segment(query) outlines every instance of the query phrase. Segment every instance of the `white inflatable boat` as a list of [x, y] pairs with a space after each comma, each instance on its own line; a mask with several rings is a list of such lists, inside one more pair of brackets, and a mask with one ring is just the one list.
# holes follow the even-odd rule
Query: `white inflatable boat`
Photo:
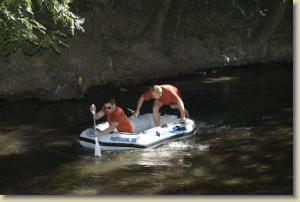
[[[150, 147], [154, 147], [166, 142], [176, 139], [186, 138], [190, 136], [194, 133], [195, 129], [195, 124], [193, 120], [187, 119], [185, 123], [178, 123], [178, 117], [174, 115], [161, 115], [160, 118], [161, 125], [157, 127], [152, 127], [154, 126], [151, 112], [147, 114], [141, 115], [138, 117], [129, 117], [129, 121], [133, 124], [135, 130], [134, 133], [124, 133], [115, 131], [109, 134], [98, 137], [98, 140], [102, 151], [142, 149]], [[94, 149], [95, 145], [95, 136], [93, 128], [88, 128], [81, 133], [78, 139], [79, 143], [82, 147], [90, 149]], [[97, 124], [96, 128], [103, 130], [109, 126], [108, 122]]]

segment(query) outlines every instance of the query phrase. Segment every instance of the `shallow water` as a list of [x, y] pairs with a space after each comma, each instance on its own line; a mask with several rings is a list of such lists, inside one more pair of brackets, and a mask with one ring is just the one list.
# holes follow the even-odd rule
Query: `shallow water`
[[[91, 89], [83, 99], [57, 102], [44, 102], [36, 100], [27, 100], [11, 102], [0, 100], [0, 194], [73, 194], [77, 195], [102, 194], [136, 194], [140, 195], [173, 194], [209, 195], [230, 194], [293, 194], [293, 64], [277, 64], [243, 68], [225, 69], [221, 71], [203, 71], [193, 75], [167, 79], [159, 82], [176, 84], [180, 89], [185, 103], [197, 125], [197, 134], [188, 139], [167, 143], [157, 148], [124, 152], [102, 152], [102, 159], [94, 158], [93, 152], [78, 147], [76, 140], [80, 132], [94, 124], [88, 107], [93, 103], [101, 105], [104, 96], [115, 96], [119, 106], [133, 108], [140, 94], [147, 85], [143, 85], [121, 89], [111, 86]], [[151, 102], [146, 102], [141, 110], [148, 113], [151, 109]], [[161, 110], [168, 113], [173, 111], [166, 107]]]

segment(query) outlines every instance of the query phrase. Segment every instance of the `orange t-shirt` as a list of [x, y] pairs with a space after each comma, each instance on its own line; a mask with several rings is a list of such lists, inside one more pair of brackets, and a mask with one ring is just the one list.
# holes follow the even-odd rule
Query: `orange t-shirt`
[[106, 111], [104, 107], [100, 110], [102, 111], [106, 114], [107, 120], [110, 125], [111, 125], [112, 122], [117, 122], [118, 124], [117, 128], [118, 132], [124, 132], [133, 133], [133, 127], [131, 123], [129, 122], [128, 118], [122, 109], [122, 108], [116, 106], [115, 110], [113, 112], [109, 113]]
[[[165, 105], [177, 104], [179, 99], [181, 96], [179, 90], [175, 87], [171, 85], [160, 85], [162, 88], [162, 94], [158, 100], [160, 102]], [[152, 93], [151, 89], [147, 91], [143, 94], [143, 96], [146, 101], [154, 98]]]

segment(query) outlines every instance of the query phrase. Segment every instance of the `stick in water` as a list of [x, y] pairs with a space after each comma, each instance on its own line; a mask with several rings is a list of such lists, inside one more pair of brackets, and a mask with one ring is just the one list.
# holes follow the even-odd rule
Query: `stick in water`
[[95, 115], [95, 111], [92, 111], [94, 124], [95, 141], [95, 153], [94, 151], [95, 156], [101, 157], [101, 150], [100, 145], [98, 141], [98, 139], [96, 135], [96, 124]]

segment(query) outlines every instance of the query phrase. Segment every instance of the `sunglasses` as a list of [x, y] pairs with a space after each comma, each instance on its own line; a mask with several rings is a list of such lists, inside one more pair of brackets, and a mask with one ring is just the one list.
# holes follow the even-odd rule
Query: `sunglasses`
[[113, 107], [109, 106], [104, 106], [105, 109], [111, 109]]

